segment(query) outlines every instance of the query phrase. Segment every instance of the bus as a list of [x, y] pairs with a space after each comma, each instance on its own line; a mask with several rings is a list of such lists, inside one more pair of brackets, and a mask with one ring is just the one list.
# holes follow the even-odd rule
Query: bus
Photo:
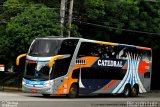
[[131, 96], [135, 97], [140, 93], [150, 92], [151, 76], [152, 56], [152, 52], [151, 48], [144, 47], [125, 44], [116, 43], [85, 39], [83, 38], [79, 38], [69, 37], [65, 38], [55, 37], [45, 37], [43, 38], [38, 38], [34, 39], [30, 46], [27, 54], [22, 54], [18, 56], [16, 60], [16, 64], [19, 65], [22, 57], [25, 57], [25, 67], [24, 74], [22, 82], [22, 88], [23, 92], [39, 93], [44, 96], [57, 95], [66, 95], [71, 98], [77, 97], [81, 94], [122, 94], [127, 97]]

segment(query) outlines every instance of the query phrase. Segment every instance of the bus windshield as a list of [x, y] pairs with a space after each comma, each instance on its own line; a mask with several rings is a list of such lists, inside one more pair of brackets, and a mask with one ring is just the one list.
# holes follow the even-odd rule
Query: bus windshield
[[53, 56], [57, 54], [60, 48], [61, 42], [61, 40], [55, 40], [51, 39], [53, 40], [45, 39], [36, 39], [31, 46], [29, 51], [28, 54], [28, 55], [33, 56], [44, 57], [48, 57]]
[[24, 76], [26, 77], [24, 78], [33, 79], [44, 80], [48, 80], [49, 78], [49, 72], [48, 61], [42, 62], [38, 62], [30, 60], [27, 60], [26, 63], [26, 70], [24, 71], [26, 71]]
[[[28, 59], [30, 58], [27, 59], [26, 64], [24, 77], [28, 79], [45, 80], [53, 78], [56, 78], [65, 75], [67, 72], [73, 55], [78, 42], [78, 39], [65, 39], [67, 40], [59, 39], [36, 39], [32, 44], [28, 53], [28, 55], [33, 56], [31, 57], [35, 57], [39, 60]], [[40, 59], [44, 57], [52, 57], [56, 55], [66, 55], [68, 56], [62, 59], [56, 60], [53, 68], [51, 70], [48, 65], [49, 61], [49, 59], [47, 58], [46, 59], [45, 61]], [[42, 57], [39, 58], [38, 57]]]

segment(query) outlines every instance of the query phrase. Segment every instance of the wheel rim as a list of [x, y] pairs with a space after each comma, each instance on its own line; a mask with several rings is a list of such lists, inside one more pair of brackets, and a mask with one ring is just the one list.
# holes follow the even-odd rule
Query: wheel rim
[[70, 91], [72, 95], [76, 94], [76, 89], [72, 87]]
[[136, 88], [133, 88], [132, 91], [132, 93], [136, 94], [137, 92]]
[[73, 98], [76, 97], [77, 97], [77, 92], [78, 94], [77, 89], [77, 87], [73, 85], [70, 89], [69, 97]]
[[135, 87], [133, 87], [132, 90], [132, 95], [133, 97], [138, 95], [138, 89]]
[[129, 94], [129, 89], [127, 87], [125, 90], [125, 95], [128, 96]]
[[129, 86], [125, 86], [124, 91], [124, 95], [125, 97], [129, 97], [130, 96], [131, 90]]

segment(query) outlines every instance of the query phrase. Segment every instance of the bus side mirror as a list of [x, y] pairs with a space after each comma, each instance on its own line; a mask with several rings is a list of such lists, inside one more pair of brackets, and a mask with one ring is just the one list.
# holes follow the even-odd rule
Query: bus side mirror
[[65, 55], [57, 55], [55, 56], [54, 56], [50, 59], [49, 63], [49, 67], [52, 68], [55, 60], [56, 60], [63, 57]]
[[23, 54], [19, 55], [16, 59], [16, 65], [18, 66], [21, 58], [24, 57], [26, 57], [27, 54]]

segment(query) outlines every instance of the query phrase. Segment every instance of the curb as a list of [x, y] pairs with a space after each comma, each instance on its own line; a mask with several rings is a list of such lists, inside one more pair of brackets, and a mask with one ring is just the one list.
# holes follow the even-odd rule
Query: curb
[[15, 87], [11, 87], [3, 86], [0, 88], [3, 90], [11, 90], [18, 91], [22, 91], [22, 88]]
[[149, 92], [154, 93], [160, 93], [160, 90], [152, 90]]

